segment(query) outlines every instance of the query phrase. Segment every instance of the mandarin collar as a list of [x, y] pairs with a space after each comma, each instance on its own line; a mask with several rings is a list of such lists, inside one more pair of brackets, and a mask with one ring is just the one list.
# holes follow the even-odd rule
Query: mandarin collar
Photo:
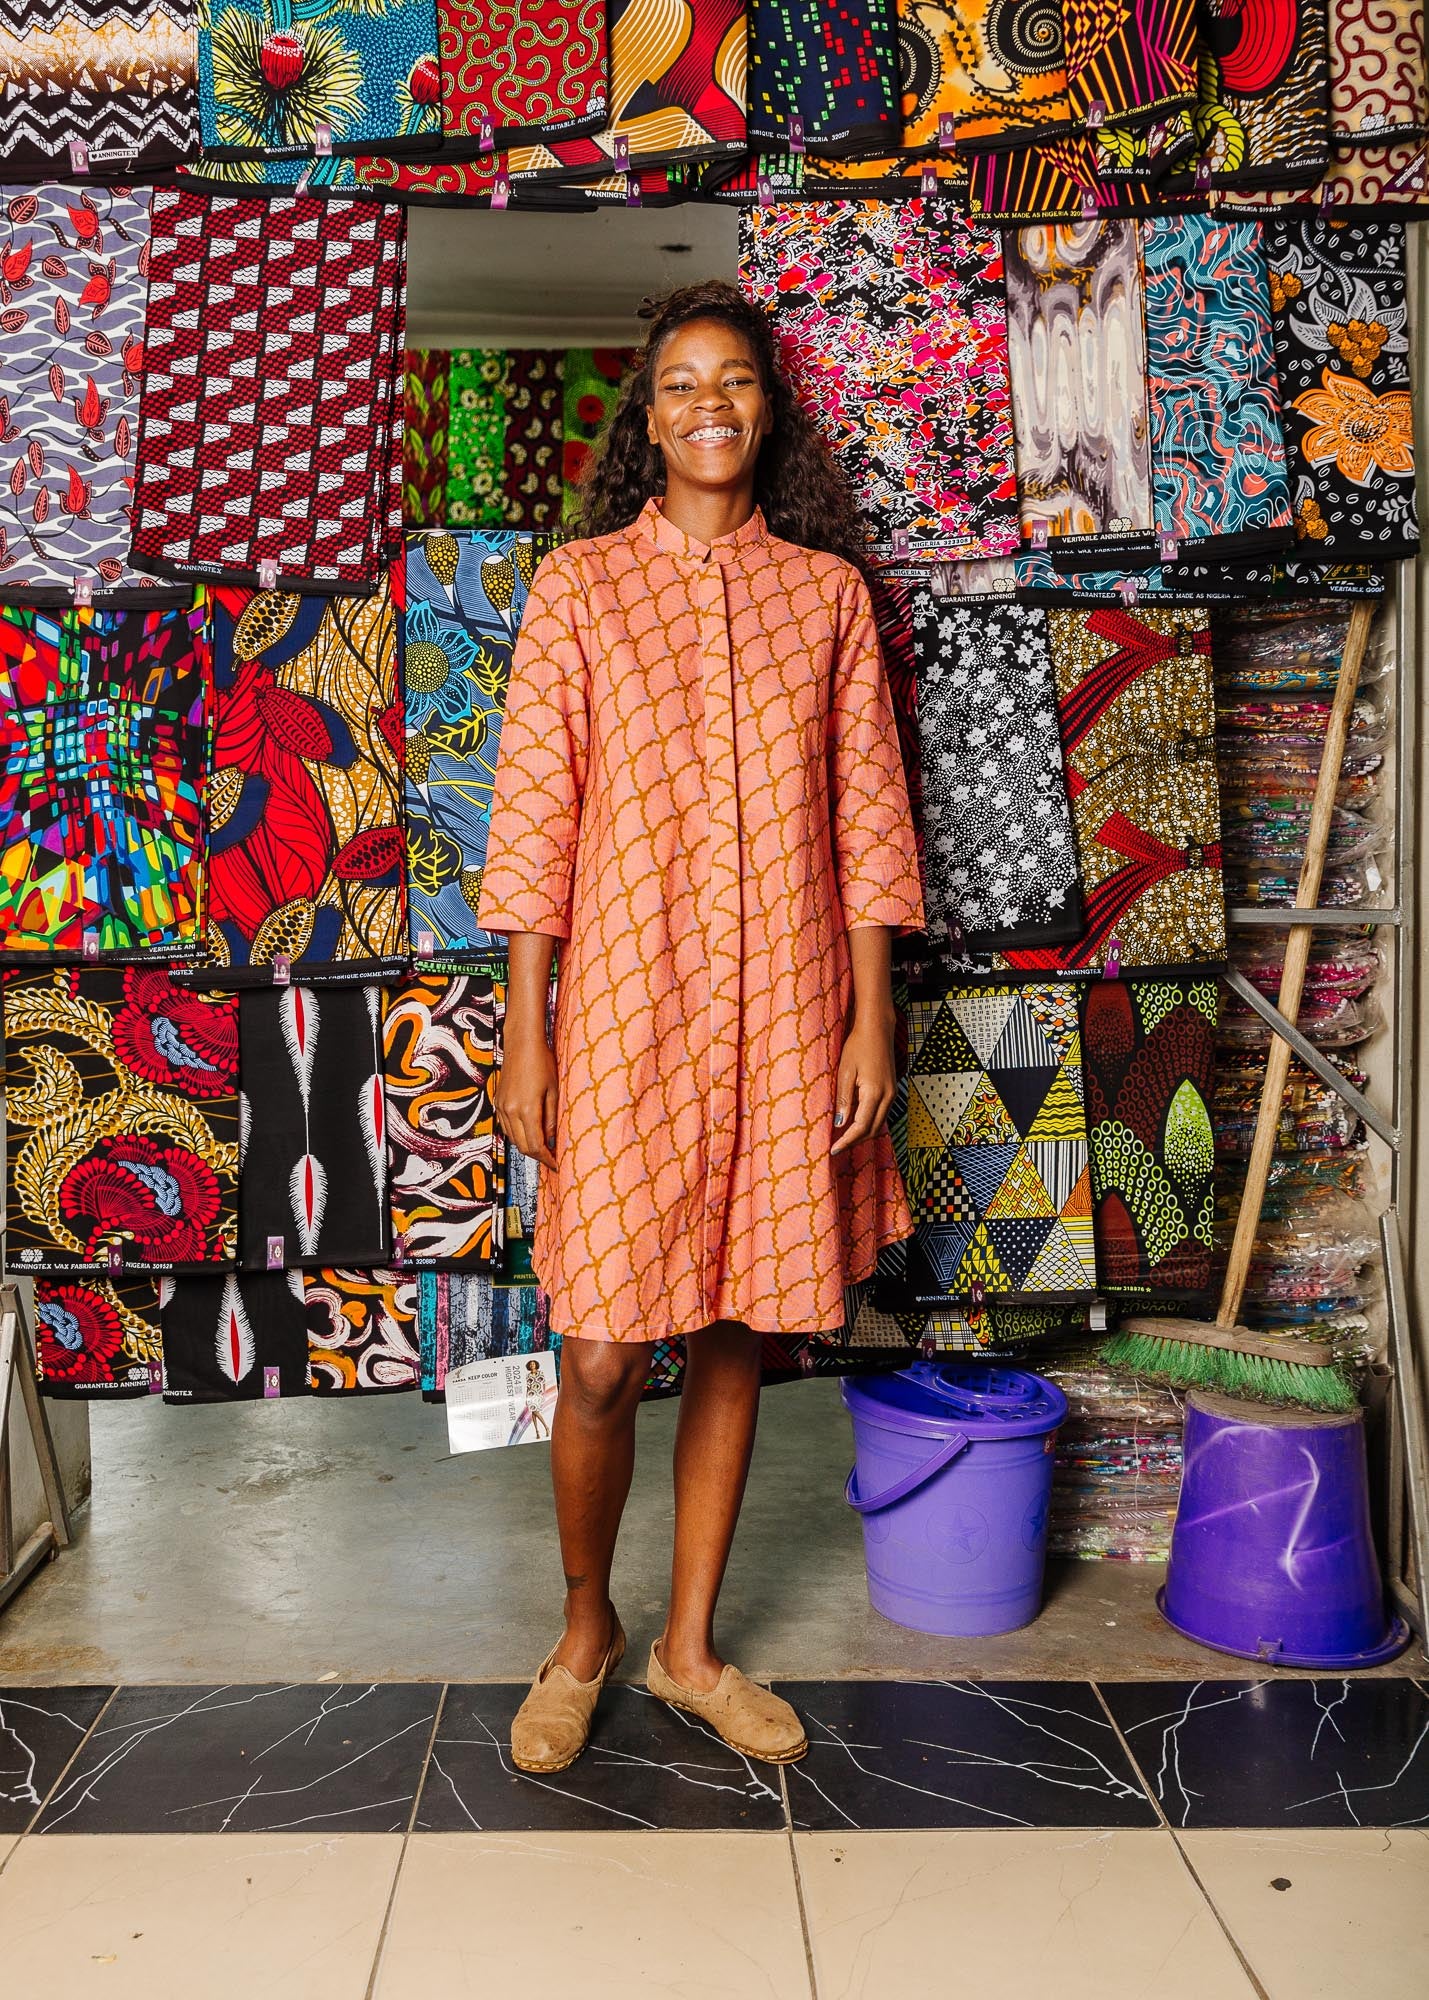
[[722, 566], [737, 562], [749, 548], [767, 539], [767, 527], [761, 510], [757, 506], [749, 520], [734, 531], [705, 544], [682, 531], [664, 516], [658, 497], [652, 497], [646, 504], [635, 524], [635, 528], [663, 552], [683, 561], [700, 566], [712, 561]]

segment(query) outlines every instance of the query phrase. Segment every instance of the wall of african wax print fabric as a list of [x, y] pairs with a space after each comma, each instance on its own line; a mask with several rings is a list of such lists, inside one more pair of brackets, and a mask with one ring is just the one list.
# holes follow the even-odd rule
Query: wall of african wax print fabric
[[108, 1279], [76, 1277], [65, 1279], [36, 1277], [34, 1293], [37, 1370], [44, 1395], [51, 1398], [86, 1399], [146, 1395], [161, 1386], [159, 1310], [156, 1281], [151, 1277]]
[[922, 557], [960, 558], [1008, 553], [1018, 544], [1006, 309], [1000, 237], [941, 204], [916, 200], [901, 204], [859, 202], [788, 205], [745, 211], [740, 218], [740, 280], [751, 297], [771, 314], [782, 363], [853, 487], [873, 533], [885, 550]]
[[1313, 184], [1330, 162], [1330, 133], [1328, 0], [1249, 0], [1232, 8], [1222, 0], [1200, 0], [1199, 29], [1203, 48], [1196, 125], [1210, 167], [1209, 186], [1293, 188]]
[[308, 1359], [303, 1306], [303, 1282], [300, 1273], [228, 1273], [222, 1276], [166, 1280], [162, 1285], [160, 1314], [165, 1402], [179, 1404], [256, 1400], [306, 1394], [308, 1383]]
[[958, 988], [909, 1001], [906, 1151], [901, 1163], [916, 1227], [907, 1255], [912, 1291], [931, 1299], [1085, 1294], [1095, 1288], [1087, 1132], [1075, 987], [1050, 983]]
[[506, 953], [505, 940], [481, 929], [476, 916], [488, 834], [491, 800], [512, 650], [543, 543], [504, 530], [412, 537], [407, 560], [407, 613], [403, 628], [406, 747], [404, 791], [411, 948], [416, 957], [437, 967], [459, 967]]
[[184, 992], [161, 971], [137, 967], [14, 973], [3, 987], [6, 1059], [7, 1262], [18, 1273], [82, 1274], [201, 1269], [231, 1261], [235, 1247], [239, 1128], [237, 1015], [234, 1001]]
[[452, 351], [449, 384], [448, 470], [445, 506], [441, 518], [448, 527], [503, 525], [505, 510], [502, 486], [505, 465], [506, 409], [505, 403], [506, 353], [500, 349]]
[[1113, 1295], [1190, 1303], [1207, 1301], [1212, 1285], [1215, 1210], [1214, 1142], [1210, 1111], [1214, 1087], [1214, 1035], [1219, 1008], [1216, 982], [1112, 980], [1089, 983], [1082, 1001], [1082, 1062], [1090, 1142], [1094, 1233], [1099, 1290]]
[[404, 720], [398, 688], [397, 621], [392, 594], [385, 588], [375, 596], [320, 599], [280, 592], [222, 591], [216, 594], [214, 661], [216, 688], [213, 765], [209, 786], [209, 964], [199, 977], [223, 986], [267, 981], [280, 958], [308, 978], [361, 980], [399, 969], [405, 957], [404, 841], [399, 796]]
[[[1215, 544], [1215, 555], [1287, 547], [1293, 536], [1266, 272], [1259, 224], [1189, 214], [1142, 223], [1155, 526], [1161, 542]], [[1173, 560], [1177, 549], [1162, 547], [1163, 560]]]
[[1009, 231], [1004, 235], [1011, 376], [1023, 535], [1053, 537], [1076, 548], [1094, 539], [1099, 552], [1117, 549], [1154, 553], [1143, 297], [1139, 232], [1135, 222], [1090, 220]]
[[674, 7], [666, 0], [609, 0], [610, 76], [609, 117], [603, 129], [589, 137], [511, 149], [509, 156], [510, 179], [576, 179], [607, 173], [611, 166], [665, 166], [675, 161], [740, 154], [746, 143], [747, 22], [743, 0], [691, 0]]
[[503, 1142], [495, 1123], [492, 1094], [505, 1010], [505, 984], [483, 973], [447, 978], [435, 975], [415, 979], [390, 993], [384, 1028], [384, 1068], [394, 1260], [400, 1265], [488, 1268], [499, 1262], [504, 1238]]
[[912, 598], [922, 750], [928, 933], [931, 942], [959, 952], [1055, 943], [1076, 938], [1082, 929], [1080, 893], [1045, 612], [1032, 607], [942, 599], [918, 589]]
[[1216, 721], [1207, 614], [1201, 611], [1103, 606], [1048, 613], [1059, 717], [1083, 888], [1083, 931], [1076, 942], [1051, 951], [1007, 952], [1008, 965], [1021, 971], [1062, 972], [1215, 966], [1225, 962], [1226, 939], [1215, 740]]
[[0, 490], [0, 585], [7, 601], [73, 603], [78, 583], [102, 603], [139, 601], [156, 587], [128, 564], [131, 491], [145, 320], [144, 260], [150, 237], [148, 198], [123, 189], [50, 185], [33, 188], [0, 186], [0, 296], [6, 321], [0, 351], [0, 429], [11, 464]]
[[198, 151], [195, 0], [0, 0], [0, 157], [10, 173], [53, 179], [75, 171], [71, 149], [77, 142], [85, 151], [87, 172], [102, 178], [130, 178], [174, 165]]
[[1109, 7], [1096, 0], [1062, 0], [1069, 107], [1075, 122], [1098, 135], [1152, 123], [1169, 123], [1179, 107], [1189, 109], [1196, 96], [1196, 0], [1141, 0], [1133, 7]]
[[407, 350], [404, 386], [403, 469], [403, 516], [406, 526], [439, 525], [443, 520], [449, 473], [448, 441], [450, 356], [446, 350]]
[[390, 1243], [386, 1110], [383, 1086], [383, 1023], [386, 995], [377, 985], [322, 990], [293, 984], [278, 990], [247, 990], [240, 997], [241, 1068], [244, 1120], [238, 1261], [245, 1270], [312, 1268], [327, 1264], [358, 1266], [385, 1263]]
[[797, 133], [801, 146], [837, 151], [898, 143], [901, 136], [895, 0], [752, 0], [749, 9], [749, 140], [785, 149]]
[[442, 134], [436, 0], [206, 0], [199, 21], [199, 91], [204, 151], [232, 158], [314, 154], [328, 149], [341, 154], [435, 149]]
[[471, 151], [492, 152], [544, 138], [577, 137], [599, 129], [608, 114], [609, 54], [605, 0], [437, 0], [441, 71], [443, 149], [459, 157]]
[[1297, 537], [1305, 554], [1333, 561], [1391, 561], [1413, 554], [1418, 548], [1404, 232], [1376, 220], [1343, 221], [1285, 215], [1262, 224], [1270, 278], [1270, 295]]
[[158, 575], [299, 582], [309, 591], [372, 590], [401, 544], [401, 441], [405, 300], [405, 214], [397, 205], [305, 195], [261, 197], [162, 187], [155, 191], [140, 405], [132, 556], [137, 567]]
[[898, 33], [905, 150], [922, 151], [945, 143], [950, 128], [960, 147], [1008, 147], [1070, 129], [1062, 0], [898, 0]]
[[591, 449], [614, 410], [624, 376], [634, 362], [635, 350], [618, 348], [566, 349], [563, 370], [562, 472], [565, 491], [564, 514], [568, 521], [577, 515], [580, 503], [579, 487], [587, 469]]
[[1391, 140], [1416, 136], [1429, 131], [1429, 56], [1426, 52], [1426, 15], [1422, 0], [1329, 0], [1329, 20], [1332, 135], [1335, 143], [1380, 146]]
[[504, 383], [505, 425], [503, 481], [504, 517], [508, 527], [544, 530], [560, 526], [564, 494], [562, 479], [563, 353], [559, 350], [509, 350]]
[[417, 1389], [420, 1380], [417, 1275], [390, 1270], [354, 1270], [335, 1268], [305, 1273], [302, 1281], [308, 1345], [308, 1385], [314, 1393], [382, 1393]]
[[212, 669], [208, 616], [202, 604], [190, 610], [127, 611], [0, 606], [0, 754], [6, 771], [0, 793], [0, 951], [87, 954], [194, 950], [203, 939], [205, 882], [202, 805], [211, 729]]

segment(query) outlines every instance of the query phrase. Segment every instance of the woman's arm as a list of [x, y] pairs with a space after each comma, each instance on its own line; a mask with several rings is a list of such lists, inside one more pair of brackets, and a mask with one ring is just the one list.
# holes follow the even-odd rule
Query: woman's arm
[[555, 1169], [554, 1145], [556, 1128], [557, 1080], [554, 1058], [546, 1036], [547, 1007], [555, 937], [541, 933], [513, 932], [509, 938], [510, 957], [502, 1059], [494, 1093], [494, 1108], [506, 1138], [522, 1152], [549, 1168]]
[[894, 1052], [895, 1013], [891, 985], [891, 929], [868, 924], [848, 931], [854, 998], [853, 1019], [845, 1039], [838, 1070], [835, 1105], [835, 1127], [839, 1134], [831, 1150], [835, 1155], [881, 1128], [894, 1096], [896, 1078]]

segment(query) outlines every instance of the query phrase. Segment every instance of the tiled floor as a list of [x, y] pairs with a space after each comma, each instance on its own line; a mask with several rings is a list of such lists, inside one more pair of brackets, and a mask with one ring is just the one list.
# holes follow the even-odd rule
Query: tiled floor
[[809, 1681], [776, 1683], [807, 1720], [810, 1758], [783, 1772], [748, 1762], [629, 1682], [609, 1691], [588, 1754], [567, 1773], [537, 1781], [512, 1770], [506, 1740], [520, 1685], [409, 1683], [0, 1690], [0, 1990], [26, 2000], [466, 2000], [610, 2000], [643, 1993], [715, 2000], [906, 2000], [963, 1990], [1002, 2000], [1055, 1990], [1061, 2000], [1339, 2000], [1364, 1987], [1381, 2000], [1423, 2000], [1429, 1965], [1429, 1689], [1406, 1679], [1170, 1683]]

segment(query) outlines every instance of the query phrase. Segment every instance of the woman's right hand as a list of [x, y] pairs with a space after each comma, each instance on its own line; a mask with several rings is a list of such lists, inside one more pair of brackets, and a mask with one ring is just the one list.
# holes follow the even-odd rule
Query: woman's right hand
[[542, 1030], [512, 1036], [509, 1015], [502, 1060], [494, 1091], [494, 1111], [505, 1135], [519, 1150], [554, 1171], [556, 1165], [554, 1152], [557, 1100], [557, 1075], [554, 1057]]

